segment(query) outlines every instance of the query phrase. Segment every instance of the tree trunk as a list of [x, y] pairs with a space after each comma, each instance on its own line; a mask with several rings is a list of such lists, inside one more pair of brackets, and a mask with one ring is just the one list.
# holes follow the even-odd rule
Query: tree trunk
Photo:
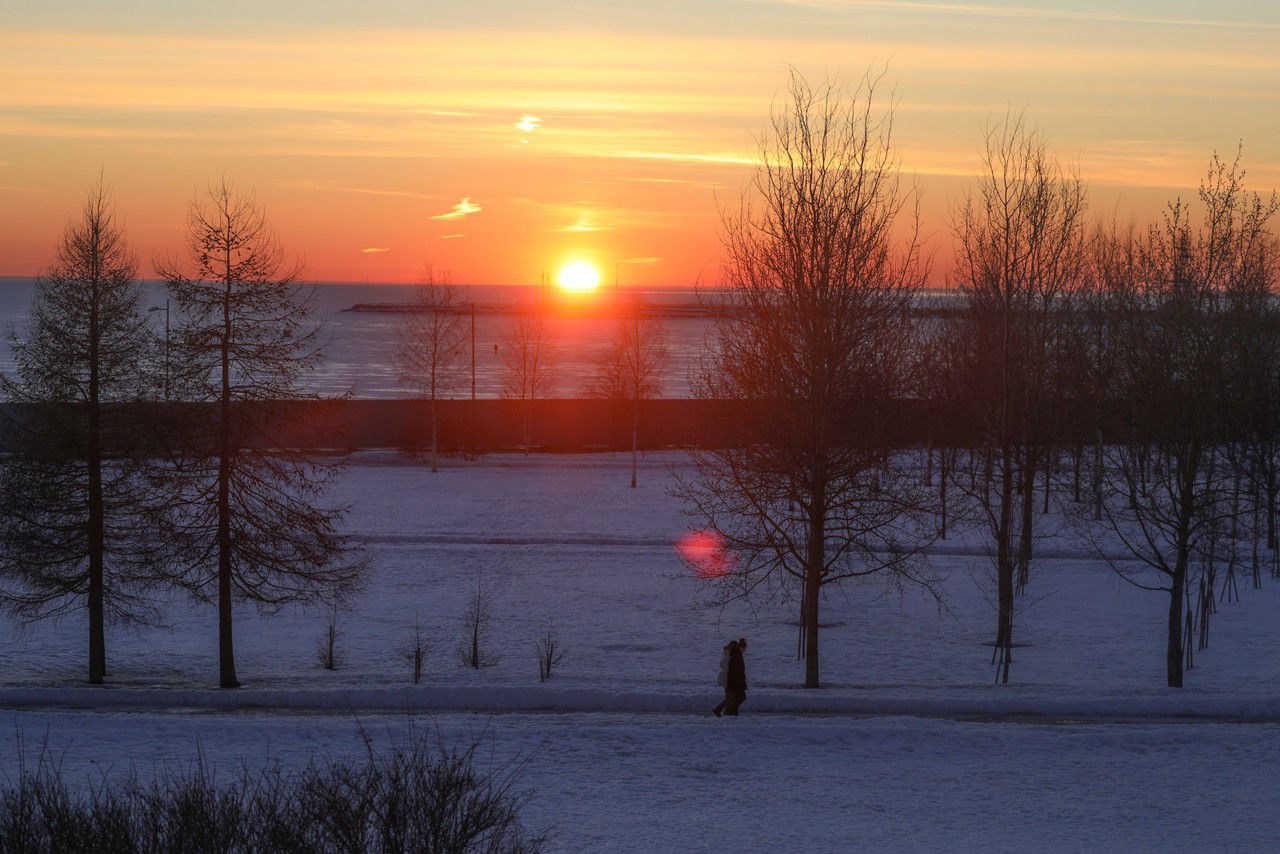
[[1272, 475], [1268, 477], [1266, 514], [1267, 518], [1267, 549], [1274, 552], [1277, 547], [1277, 537], [1276, 514], [1277, 493], [1280, 492], [1276, 487], [1276, 478]]
[[223, 335], [221, 345], [221, 374], [219, 456], [217, 484], [218, 605], [220, 688], [234, 688], [240, 686], [235, 674], [232, 614], [232, 559], [230, 485], [232, 446], [232, 435], [230, 371], [231, 318], [230, 313], [231, 293], [230, 261], [228, 257], [226, 288], [224, 299]]
[[819, 595], [822, 579], [822, 572], [825, 562], [825, 531], [826, 511], [824, 502], [825, 486], [820, 480], [814, 484], [810, 500], [809, 533], [805, 566], [803, 620], [805, 632], [805, 689], [815, 689], [820, 687], [819, 659]]
[[1103, 436], [1101, 426], [1096, 431], [1094, 451], [1094, 475], [1093, 482], [1094, 514], [1094, 521], [1101, 521], [1103, 514]]
[[806, 569], [803, 610], [803, 618], [805, 633], [805, 679], [804, 688], [815, 689], [820, 687], [819, 674], [818, 617], [820, 581], [820, 567], [814, 567], [814, 560], [811, 554]]
[[99, 361], [100, 360], [97, 273], [95, 269], [91, 289], [89, 359], [88, 442], [87, 466], [88, 482], [88, 574], [89, 680], [90, 684], [102, 684], [105, 676], [105, 587], [104, 570], [105, 528], [102, 477], [102, 457]]
[[1183, 687], [1183, 628], [1182, 613], [1186, 571], [1186, 554], [1180, 554], [1175, 569], [1171, 584], [1168, 617], [1167, 662], [1167, 687]]
[[949, 475], [948, 459], [946, 451], [942, 450], [939, 457], [940, 473], [939, 478], [940, 522], [940, 539], [945, 540], [947, 536], [948, 511], [947, 504], [947, 483]]
[[431, 471], [434, 473], [438, 472], [437, 459], [438, 427], [438, 423], [436, 401], [433, 393], [430, 402], [431, 434]]
[[993, 661], [997, 666], [997, 681], [1007, 684], [1009, 678], [1012, 644], [1015, 563], [1012, 547], [1012, 505], [1015, 498], [1014, 475], [1011, 464], [1013, 455], [1011, 449], [1005, 448], [1001, 477], [1000, 507], [996, 535], [998, 597], [998, 622]]
[[633, 411], [632, 438], [632, 463], [630, 487], [635, 489], [637, 485], [637, 469], [638, 437], [639, 405], [637, 401]]
[[1022, 483], [1020, 530], [1017, 560], [1017, 586], [1019, 590], [1025, 589], [1029, 581], [1029, 569], [1032, 556], [1032, 547], [1034, 504], [1034, 490], [1036, 470], [1036, 451], [1029, 447], [1024, 450], [1024, 468]]

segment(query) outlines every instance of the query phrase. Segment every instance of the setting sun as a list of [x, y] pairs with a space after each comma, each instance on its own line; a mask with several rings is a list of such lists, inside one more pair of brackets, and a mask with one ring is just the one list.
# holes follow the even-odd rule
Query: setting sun
[[600, 281], [600, 274], [593, 266], [585, 262], [574, 262], [567, 265], [560, 270], [558, 277], [559, 286], [566, 291], [578, 293], [592, 292], [598, 288]]

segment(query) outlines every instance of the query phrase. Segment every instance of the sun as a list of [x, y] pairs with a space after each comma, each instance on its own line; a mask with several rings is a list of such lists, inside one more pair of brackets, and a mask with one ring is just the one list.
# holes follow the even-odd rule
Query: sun
[[559, 272], [558, 281], [560, 288], [568, 292], [577, 293], [587, 293], [595, 291], [600, 283], [600, 275], [597, 269], [587, 262], [577, 261], [564, 266]]

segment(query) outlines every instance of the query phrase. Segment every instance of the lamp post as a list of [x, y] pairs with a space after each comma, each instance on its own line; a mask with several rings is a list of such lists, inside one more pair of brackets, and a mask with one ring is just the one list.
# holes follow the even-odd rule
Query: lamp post
[[470, 362], [471, 378], [469, 416], [469, 440], [473, 454], [475, 453], [476, 415], [475, 411], [476, 391], [476, 365], [475, 332], [476, 302], [472, 300], [459, 304], [468, 309], [470, 316]]
[[163, 307], [159, 306], [149, 307], [148, 312], [154, 312], [163, 310], [165, 315], [165, 346], [163, 391], [164, 399], [169, 401], [170, 365], [170, 300], [166, 299]]

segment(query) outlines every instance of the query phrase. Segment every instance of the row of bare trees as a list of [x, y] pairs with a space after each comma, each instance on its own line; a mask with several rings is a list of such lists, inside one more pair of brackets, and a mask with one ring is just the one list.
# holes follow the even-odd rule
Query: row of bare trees
[[[756, 174], [738, 213], [725, 218], [725, 291], [708, 302], [716, 313], [712, 345], [695, 378], [697, 397], [742, 402], [743, 440], [732, 447], [697, 450], [673, 489], [698, 527], [712, 530], [734, 556], [711, 580], [715, 600], [779, 598], [798, 602], [806, 687], [819, 687], [819, 605], [825, 586], [869, 574], [940, 593], [923, 552], [959, 520], [982, 544], [993, 565], [996, 681], [1009, 682], [1019, 598], [1031, 582], [1039, 522], [1052, 509], [1122, 578], [1168, 596], [1167, 682], [1180, 687], [1194, 631], [1205, 644], [1215, 588], [1234, 590], [1234, 571], [1250, 562], [1259, 579], [1259, 541], [1275, 565], [1280, 401], [1280, 317], [1276, 302], [1280, 249], [1270, 228], [1280, 202], [1246, 191], [1241, 163], [1214, 157], [1194, 205], [1177, 199], [1147, 228], [1089, 221], [1085, 180], [1052, 156], [1043, 137], [1014, 112], [989, 127], [978, 176], [950, 215], [956, 253], [951, 295], [931, 303], [920, 292], [925, 279], [911, 194], [902, 188], [892, 146], [892, 111], [874, 111], [875, 74], [851, 92], [794, 77], [761, 142]], [[904, 447], [902, 425], [889, 422], [885, 401], [919, 400], [930, 424], [922, 447]]]
[[[431, 471], [438, 471], [438, 434], [437, 401], [458, 394], [467, 380], [464, 362], [469, 355], [474, 361], [474, 303], [461, 302], [458, 291], [448, 282], [448, 277], [429, 270], [416, 290], [410, 311], [405, 314], [397, 356], [401, 383], [429, 405]], [[658, 396], [667, 354], [666, 335], [661, 319], [648, 313], [638, 300], [630, 306], [618, 305], [619, 316], [614, 333], [594, 358], [584, 394], [625, 405], [630, 426], [632, 458], [631, 486], [635, 488], [642, 403]], [[525, 453], [533, 446], [533, 412], [535, 401], [547, 399], [554, 392], [558, 351], [543, 313], [516, 313], [504, 333], [502, 355], [502, 398], [518, 402]], [[464, 321], [466, 309], [470, 310], [470, 327]], [[474, 398], [474, 365], [472, 361], [472, 394]]]
[[236, 687], [232, 604], [249, 601], [268, 611], [293, 603], [341, 602], [360, 586], [364, 563], [352, 543], [336, 529], [346, 510], [326, 498], [338, 467], [291, 449], [275, 435], [288, 402], [315, 399], [301, 384], [321, 356], [316, 326], [308, 322], [310, 293], [296, 284], [301, 268], [288, 262], [255, 200], [224, 180], [193, 201], [188, 216], [185, 253], [154, 263], [177, 314], [176, 329], [162, 341], [151, 330], [126, 232], [101, 181], [91, 190], [81, 215], [68, 224], [50, 268], [36, 280], [29, 324], [11, 338], [17, 374], [4, 378], [6, 456], [0, 464], [0, 603], [24, 623], [83, 609], [88, 615], [89, 682], [101, 683], [107, 672], [105, 622], [163, 624], [157, 595], [176, 589], [217, 606], [220, 685]]

